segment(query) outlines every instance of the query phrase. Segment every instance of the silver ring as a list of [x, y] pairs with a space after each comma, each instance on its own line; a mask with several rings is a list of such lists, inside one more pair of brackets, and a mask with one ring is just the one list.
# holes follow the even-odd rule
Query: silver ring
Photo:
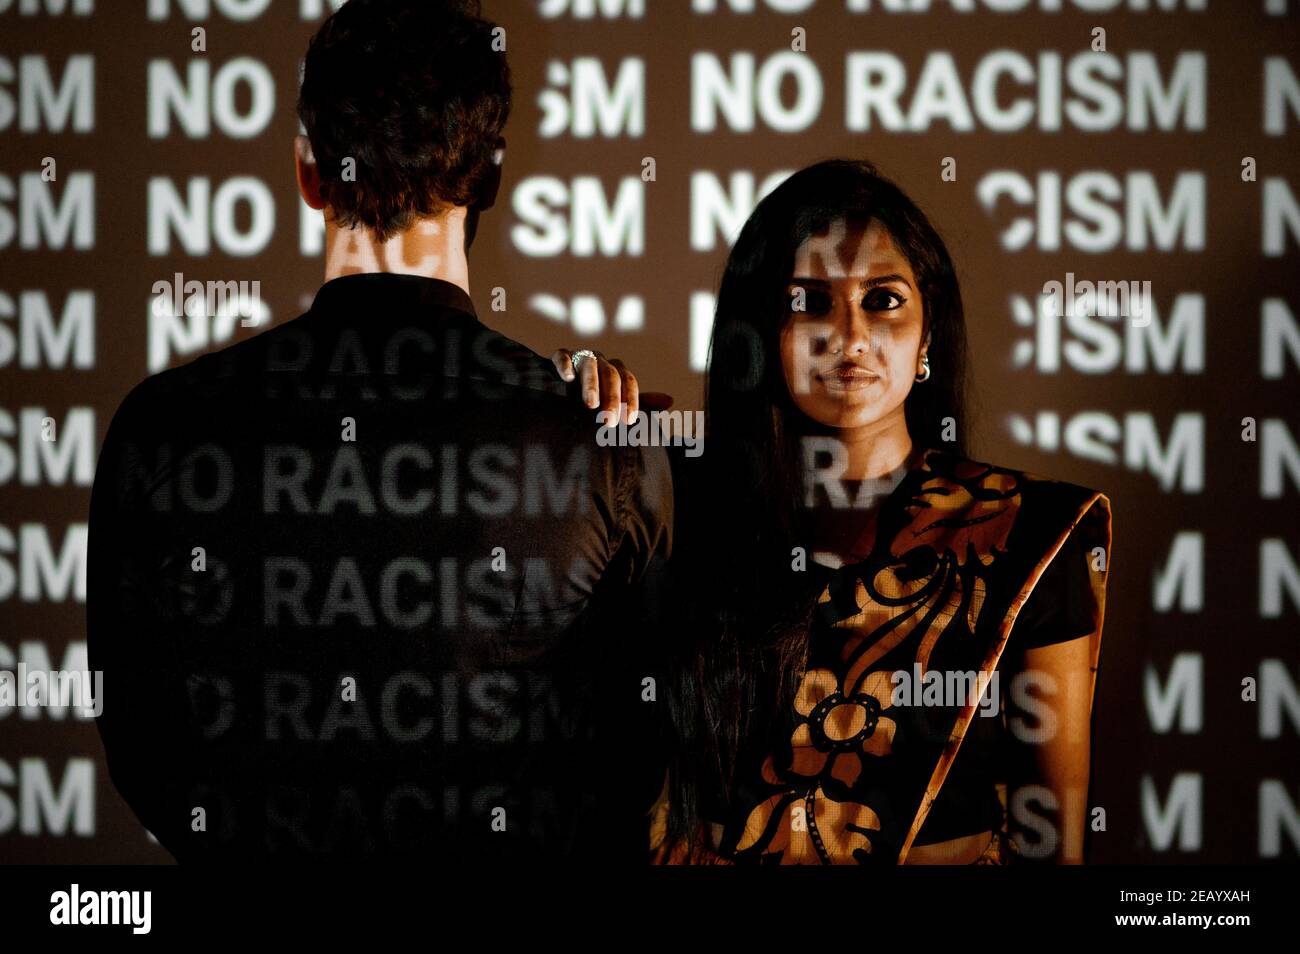
[[597, 354], [593, 351], [589, 349], [581, 349], [572, 353], [571, 358], [571, 363], [575, 374], [579, 372], [580, 359], [587, 358], [596, 358]]

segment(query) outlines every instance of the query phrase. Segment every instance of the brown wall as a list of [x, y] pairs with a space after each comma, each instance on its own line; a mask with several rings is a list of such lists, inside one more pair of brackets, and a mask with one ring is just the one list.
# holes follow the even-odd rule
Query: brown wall
[[[1115, 534], [1095, 722], [1093, 807], [1105, 808], [1106, 830], [1093, 835], [1094, 862], [1295, 861], [1300, 847], [1300, 716], [1297, 630], [1300, 619], [1300, 268], [1300, 3], [1263, 0], [1192, 2], [1025, 2], [1012, 14], [990, 2], [934, 3], [932, 12], [893, 11], [926, 4], [824, 0], [608, 1], [537, 2], [485, 0], [486, 12], [505, 27], [516, 92], [503, 190], [470, 258], [474, 296], [481, 318], [540, 352], [583, 343], [626, 358], [647, 388], [673, 392], [679, 408], [699, 408], [701, 377], [691, 360], [691, 296], [714, 291], [726, 254], [726, 236], [692, 247], [692, 176], [767, 176], [835, 155], [869, 157], [916, 199], [945, 237], [959, 270], [973, 350], [978, 457], [1099, 488], [1113, 500]], [[258, 280], [273, 323], [299, 315], [320, 283], [322, 264], [304, 232], [291, 164], [298, 59], [320, 16], [312, 0], [66, 3], [62, 15], [23, 0], [0, 1], [0, 666], [73, 663], [84, 644], [84, 606], [74, 586], [47, 588], [29, 569], [47, 543], [77, 564], [97, 443], [125, 391], [149, 372], [150, 287], [179, 273], [201, 280]], [[15, 861], [164, 861], [111, 786], [93, 723], [73, 716], [0, 710], [0, 859]], [[692, 59], [752, 55], [760, 77], [779, 75], [785, 58], [820, 78], [820, 92], [796, 131], [777, 130], [759, 109], [753, 129], [692, 129]], [[559, 252], [526, 255], [531, 216], [522, 199], [542, 176], [577, 194], [592, 176], [611, 205], [622, 181], [640, 199], [642, 249], [575, 254], [576, 230], [561, 229]], [[174, 229], [161, 227], [165, 249], [151, 249], [151, 184], [206, 183], [222, 207], [220, 188], [246, 176], [274, 218], [248, 255], [222, 245], [251, 227], [248, 203], [236, 203], [231, 232], [199, 231], [209, 250], [191, 252]], [[1062, 331], [1056, 345], [1028, 317], [1044, 282], [1074, 279], [1150, 281], [1157, 313], [1151, 329], [1120, 318]], [[544, 134], [542, 101], [569, 102], [586, 57], [611, 84], [625, 61], [643, 68], [644, 133]], [[889, 56], [902, 66], [901, 127], [851, 128], [853, 55]], [[203, 134], [187, 130], [150, 74], [155, 65], [209, 68], [217, 89], [250, 68]], [[39, 329], [41, 303], [76, 327], [75, 293], [87, 292], [85, 361], [23, 358], [23, 336]], [[55, 418], [64, 448], [84, 426], [83, 462], [61, 478], [22, 467], [27, 419]], [[532, 299], [596, 295], [607, 316], [598, 334], [543, 315]], [[925, 75], [940, 83], [943, 56], [955, 65], [955, 105], [973, 119], [963, 126], [919, 88]], [[972, 104], [998, 53], [1032, 70], [1033, 78], [1000, 77], [994, 112]], [[46, 198], [84, 225], [58, 239], [35, 211]], [[164, 354], [167, 366], [258, 331], [235, 326], [188, 351]], [[643, 328], [615, 329], [614, 314], [624, 295], [644, 303]], [[75, 106], [63, 115], [41, 107], [45, 75]], [[1007, 179], [1028, 189], [1028, 200], [981, 197]], [[1167, 601], [1157, 580], [1166, 564], [1186, 570]], [[1005, 131], [995, 121], [1021, 99], [1030, 117]], [[1177, 343], [1167, 354], [1151, 346], [1153, 328]], [[168, 117], [161, 138], [148, 131], [152, 109]], [[806, 29], [806, 54], [790, 51], [793, 28]], [[781, 84], [787, 115], [797, 101], [794, 79]], [[507, 310], [492, 312], [492, 288], [506, 289]], [[206, 30], [206, 53], [191, 51], [193, 28]], [[56, 160], [54, 183], [39, 181], [45, 157]], [[1243, 701], [1243, 680], [1258, 680], [1258, 701]], [[654, 157], [656, 181], [642, 182], [643, 158]], [[1109, 54], [1089, 51], [1099, 27]], [[252, 135], [231, 135], [247, 119]]]

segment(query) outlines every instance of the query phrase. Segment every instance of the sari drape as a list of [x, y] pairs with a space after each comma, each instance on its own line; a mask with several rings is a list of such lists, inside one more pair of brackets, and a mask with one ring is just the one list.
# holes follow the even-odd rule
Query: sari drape
[[[1086, 685], [1091, 713], [1099, 661], [1111, 543], [1111, 514], [1109, 498], [1095, 490], [1044, 476], [978, 462], [930, 447], [882, 504], [851, 551], [859, 557], [830, 572], [816, 607], [808, 659], [788, 719], [755, 772], [752, 765], [733, 783], [734, 812], [725, 822], [721, 850], [688, 860], [697, 863], [904, 863], [963, 743], [973, 719], [991, 708], [979, 691], [994, 680], [1018, 613], [1065, 542], [1076, 533], [1089, 560], [1092, 600]], [[934, 700], [903, 699], [902, 674], [959, 688]], [[665, 805], [661, 800], [653, 820], [651, 841], [657, 863], [686, 863], [683, 853], [661, 849]], [[1005, 863], [1014, 849], [1007, 835], [1004, 823], [978, 863]]]

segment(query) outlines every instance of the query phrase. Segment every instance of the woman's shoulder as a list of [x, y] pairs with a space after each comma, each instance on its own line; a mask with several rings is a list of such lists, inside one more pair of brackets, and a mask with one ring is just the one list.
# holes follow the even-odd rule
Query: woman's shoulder
[[[945, 484], [944, 493], [948, 495], [944, 506], [950, 509], [957, 506], [953, 498], [965, 500], [972, 511], [986, 511], [980, 516], [987, 520], [991, 509], [1019, 524], [1033, 526], [1033, 536], [1042, 538], [1042, 545], [1052, 552], [1061, 544], [1073, 538], [1088, 551], [1098, 547], [1109, 550], [1112, 534], [1111, 500], [1103, 491], [1072, 480], [1031, 470], [978, 459], [948, 450], [931, 448], [924, 453], [920, 468], [923, 481], [937, 480]], [[1007, 506], [998, 507], [999, 502], [1005, 502]]]
[[1104, 491], [1062, 477], [976, 458], [942, 448], [929, 448], [924, 453], [921, 468], [971, 487], [992, 490], [1000, 486], [1013, 490], [1020, 490], [1028, 486], [1050, 488], [1059, 496], [1102, 502], [1108, 510], [1111, 501]]

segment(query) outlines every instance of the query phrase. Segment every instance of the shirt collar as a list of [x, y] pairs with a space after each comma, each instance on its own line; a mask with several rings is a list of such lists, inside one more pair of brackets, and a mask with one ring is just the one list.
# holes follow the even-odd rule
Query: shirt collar
[[475, 319], [476, 313], [470, 296], [459, 286], [445, 280], [416, 275], [381, 272], [346, 274], [327, 281], [317, 290], [311, 309], [316, 312], [349, 311], [359, 307], [373, 307], [378, 304], [387, 309], [423, 308], [449, 308], [462, 312]]

